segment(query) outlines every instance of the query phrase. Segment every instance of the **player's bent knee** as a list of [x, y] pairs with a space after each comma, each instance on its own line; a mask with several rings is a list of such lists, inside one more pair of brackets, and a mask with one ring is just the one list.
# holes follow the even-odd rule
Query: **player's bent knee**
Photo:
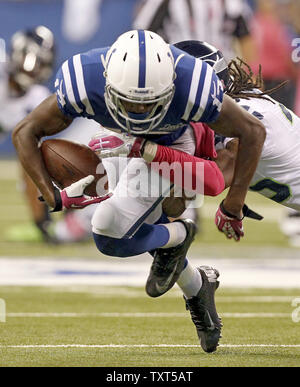
[[132, 255], [128, 249], [124, 248], [124, 244], [122, 243], [122, 239], [117, 239], [93, 233], [94, 240], [97, 247], [100, 252], [106, 255], [115, 257], [124, 258], [125, 258]]
[[113, 205], [109, 202], [109, 198], [107, 201], [101, 203], [94, 214], [91, 222], [92, 224], [92, 229], [95, 234], [111, 237], [118, 238], [122, 238], [122, 230], [119, 230], [118, 221], [118, 213]]

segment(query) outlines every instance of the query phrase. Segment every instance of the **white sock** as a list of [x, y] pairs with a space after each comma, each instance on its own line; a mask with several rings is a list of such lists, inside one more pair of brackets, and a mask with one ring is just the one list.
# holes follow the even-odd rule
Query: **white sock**
[[177, 281], [177, 285], [180, 287], [184, 294], [186, 298], [190, 298], [197, 295], [202, 286], [202, 278], [200, 273], [197, 269], [192, 267], [190, 263], [188, 262], [187, 266], [185, 268], [181, 273], [179, 278]]
[[187, 235], [187, 232], [185, 227], [183, 223], [179, 222], [172, 222], [174, 223], [165, 224], [161, 224], [164, 226], [168, 229], [170, 237], [168, 243], [161, 248], [167, 248], [174, 247], [178, 245], [184, 241]]

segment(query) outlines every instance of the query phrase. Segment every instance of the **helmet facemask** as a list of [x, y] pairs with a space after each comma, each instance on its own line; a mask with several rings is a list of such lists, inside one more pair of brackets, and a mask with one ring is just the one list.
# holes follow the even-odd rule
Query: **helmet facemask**
[[[105, 101], [108, 109], [111, 115], [118, 124], [119, 125], [130, 134], [148, 134], [162, 122], [168, 110], [173, 98], [175, 90], [175, 86], [174, 85], [164, 93], [157, 97], [154, 97], [150, 99], [138, 99], [126, 97], [120, 93], [110, 85], [106, 85], [105, 90]], [[124, 102], [136, 105], [146, 105], [145, 112], [131, 112], [126, 109], [123, 103]], [[149, 104], [149, 110], [147, 107]]]

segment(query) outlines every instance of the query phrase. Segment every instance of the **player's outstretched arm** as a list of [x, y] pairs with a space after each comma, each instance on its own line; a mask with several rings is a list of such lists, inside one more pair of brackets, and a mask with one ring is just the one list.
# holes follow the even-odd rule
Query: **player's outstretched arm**
[[239, 143], [235, 165], [234, 173], [230, 189], [223, 203], [223, 208], [229, 213], [238, 218], [242, 218], [242, 210], [249, 185], [253, 176], [260, 158], [266, 134], [265, 126], [256, 118], [243, 109], [228, 96], [224, 95], [224, 99], [221, 112], [217, 121], [208, 125], [217, 133], [227, 137], [235, 137], [239, 139]]
[[45, 136], [50, 136], [58, 133], [62, 131], [71, 124], [72, 120], [67, 117], [59, 110], [55, 94], [53, 94], [45, 100], [23, 120], [17, 125], [13, 132], [13, 142], [20, 160], [24, 168], [37, 186], [46, 202], [52, 207], [55, 208], [54, 188], [52, 182], [44, 164], [40, 150], [38, 146], [41, 138]]

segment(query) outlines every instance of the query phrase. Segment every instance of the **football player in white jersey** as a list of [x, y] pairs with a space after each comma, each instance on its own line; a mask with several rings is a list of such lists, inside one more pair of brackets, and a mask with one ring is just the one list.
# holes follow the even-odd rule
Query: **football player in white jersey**
[[[49, 29], [43, 26], [21, 31], [16, 32], [12, 37], [9, 51], [6, 63], [0, 63], [0, 129], [1, 135], [4, 139], [10, 134], [18, 122], [28, 115], [28, 113], [32, 111], [45, 99], [49, 97], [50, 93], [47, 87], [42, 84], [49, 79], [53, 71], [55, 51], [53, 34]], [[51, 240], [48, 231], [48, 227], [50, 219], [47, 206], [36, 201], [37, 193], [37, 189], [30, 178], [25, 171], [23, 171], [25, 194], [35, 223], [45, 240]]]
[[[298, 151], [300, 144], [300, 119], [295, 113], [288, 109], [282, 104], [271, 98], [268, 91], [263, 93], [259, 90], [262, 86], [262, 82], [259, 78], [256, 83], [251, 81], [252, 74], [244, 63], [240, 60], [234, 60], [229, 65], [229, 69], [232, 81], [231, 85], [228, 89], [227, 93], [236, 99], [237, 103], [260, 120], [264, 125], [266, 129], [266, 136], [260, 160], [257, 167], [250, 184], [250, 190], [259, 193], [268, 198], [287, 207], [299, 211], [300, 209], [300, 186], [299, 182], [300, 170], [300, 156]], [[229, 185], [233, 175], [234, 163], [237, 143], [235, 139], [225, 138], [220, 141], [216, 147], [220, 149], [225, 148], [227, 151], [220, 152], [217, 162], [227, 177]]]
[[[262, 95], [255, 88], [260, 86], [260, 83], [251, 86], [251, 82], [249, 76], [249, 69], [240, 62], [231, 62], [230, 69], [233, 80], [233, 84], [231, 90], [232, 95], [239, 94], [236, 102], [260, 119], [265, 126], [267, 134], [263, 149], [261, 158], [250, 185], [250, 190], [258, 193], [274, 201], [287, 207], [287, 216], [280, 220], [279, 225], [282, 232], [288, 236], [291, 244], [296, 247], [299, 247], [299, 236], [300, 186], [299, 182], [300, 172], [300, 159], [298, 150], [300, 143], [300, 118], [292, 111], [288, 109], [282, 104], [267, 95]], [[232, 178], [237, 145], [236, 140], [228, 138], [223, 139], [219, 138], [217, 145], [219, 149], [217, 162], [227, 179], [229, 185]], [[251, 92], [245, 100], [244, 95], [242, 95]], [[240, 85], [237, 90], [234, 86]]]
[[[204, 62], [165, 42], [157, 34], [143, 30], [134, 30], [121, 35], [111, 47], [99, 49], [76, 55], [65, 62], [59, 71], [55, 82], [56, 95], [51, 96], [15, 127], [13, 140], [21, 162], [40, 190], [47, 203], [56, 211], [74, 206], [82, 208], [92, 203], [99, 203], [92, 219], [94, 239], [98, 249], [109, 256], [128, 257], [150, 251], [154, 258], [146, 285], [147, 294], [155, 298], [168, 291], [176, 282], [183, 291], [203, 349], [207, 352], [216, 351], [221, 334], [221, 323], [215, 307], [214, 294], [218, 286], [218, 273], [216, 269], [205, 267], [194, 269], [185, 257], [195, 235], [195, 226], [192, 221], [184, 220], [169, 223], [162, 211], [161, 203], [171, 190], [169, 181], [165, 191], [149, 195], [143, 186], [138, 197], [132, 191], [131, 179], [126, 177], [139, 171], [147, 182], [151, 168], [141, 156], [145, 141], [149, 139], [155, 144], [161, 144], [194, 154], [196, 145], [189, 122], [207, 122], [215, 130], [226, 136], [239, 137], [239, 147], [233, 182], [225, 200], [217, 211], [221, 222], [217, 227], [225, 232], [224, 223], [229, 223], [236, 239], [243, 236], [241, 216], [246, 193], [259, 159], [265, 136], [265, 128], [258, 119], [241, 108], [229, 97], [223, 94], [222, 84], [211, 67]], [[88, 199], [82, 192], [94, 179], [90, 176], [61, 191], [54, 187], [45, 167], [37, 144], [41, 138], [63, 131], [77, 117], [84, 117], [95, 120], [105, 127], [139, 138], [134, 143], [124, 142], [130, 159], [112, 194]], [[215, 168], [214, 175], [219, 184], [214, 187], [214, 194], [219, 193], [224, 187], [224, 179]], [[225, 212], [230, 212], [232, 218], [228, 221]], [[158, 184], [164, 180], [158, 175]], [[98, 143], [103, 143], [100, 135]]]

